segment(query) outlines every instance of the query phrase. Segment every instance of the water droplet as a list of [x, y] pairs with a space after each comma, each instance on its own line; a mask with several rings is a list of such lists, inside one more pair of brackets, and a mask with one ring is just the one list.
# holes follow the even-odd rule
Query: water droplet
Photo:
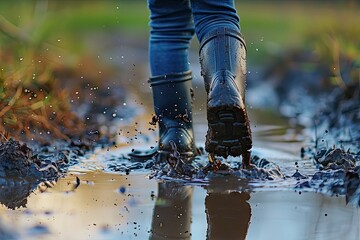
[[123, 102], [123, 106], [126, 106], [128, 104], [124, 103]]
[[24, 59], [22, 57], [18, 60], [22, 61]]
[[61, 42], [61, 39], [56, 40], [59, 42]]
[[113, 117], [115, 118], [117, 115], [116, 113], [113, 113], [112, 116]]
[[119, 188], [119, 192], [123, 194], [126, 192], [126, 188], [123, 186]]
[[257, 51], [260, 49], [256, 48], [256, 52]]

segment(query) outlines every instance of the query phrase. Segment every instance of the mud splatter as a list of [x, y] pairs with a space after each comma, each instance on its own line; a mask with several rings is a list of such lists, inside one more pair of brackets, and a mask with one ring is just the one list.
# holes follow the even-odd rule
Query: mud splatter
[[314, 157], [317, 162], [320, 170], [315, 173], [310, 179], [299, 184], [296, 188], [299, 189], [320, 192], [331, 195], [345, 195], [347, 203], [351, 203], [360, 206], [360, 183], [359, 179], [360, 169], [360, 152], [356, 153], [337, 148], [333, 148], [326, 151], [321, 151]]

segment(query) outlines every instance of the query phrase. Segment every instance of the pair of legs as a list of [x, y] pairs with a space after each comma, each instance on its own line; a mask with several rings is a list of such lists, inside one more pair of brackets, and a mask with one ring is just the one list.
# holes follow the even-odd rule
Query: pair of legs
[[235, 9], [233, 0], [149, 0], [148, 3], [150, 11], [150, 24], [151, 30], [150, 34], [149, 55], [151, 76], [159, 76], [174, 73], [181, 73], [190, 70], [189, 66], [188, 53], [189, 44], [195, 32], [199, 41], [202, 42], [206, 34], [221, 27], [225, 27], [240, 32], [239, 19]]
[[235, 9], [233, 0], [148, 0], [150, 12], [150, 24], [151, 28], [149, 46], [149, 53], [151, 77], [149, 81], [153, 90], [154, 106], [155, 112], [159, 120], [160, 133], [159, 146], [159, 155], [163, 158], [168, 159], [180, 154], [185, 159], [194, 157], [195, 149], [192, 127], [191, 86], [191, 73], [188, 58], [189, 44], [195, 32], [200, 43], [200, 61], [206, 89], [208, 94], [207, 101], [207, 114], [209, 125], [205, 147], [210, 154], [226, 157], [230, 155], [235, 156], [243, 155], [243, 163], [248, 167], [251, 147], [251, 134], [244, 102], [245, 94], [246, 55], [245, 44], [240, 34], [239, 19]]

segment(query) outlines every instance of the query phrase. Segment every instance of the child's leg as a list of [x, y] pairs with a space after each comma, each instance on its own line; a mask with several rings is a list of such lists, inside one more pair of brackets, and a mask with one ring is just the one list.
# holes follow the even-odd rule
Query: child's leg
[[173, 160], [170, 164], [176, 165], [177, 159], [173, 159], [181, 156], [183, 161], [192, 158], [195, 154], [195, 147], [192, 126], [191, 83], [192, 74], [189, 67], [188, 56], [188, 52], [189, 44], [194, 34], [194, 30], [190, 5], [188, 0], [149, 0], [149, 7], [151, 14], [151, 19], [150, 24], [151, 28], [149, 46], [149, 55], [151, 75], [150, 82], [153, 93], [154, 107], [155, 113], [159, 120], [159, 134], [158, 155], [160, 160]]
[[196, 33], [200, 42], [200, 59], [206, 90], [208, 94], [207, 101], [207, 107], [208, 129], [205, 146], [206, 149], [209, 153], [225, 157], [230, 156], [238, 156], [242, 154], [243, 158], [243, 166], [248, 167], [250, 163], [250, 150], [252, 146], [251, 132], [245, 105], [246, 57], [245, 43], [240, 34], [240, 29], [238, 23], [239, 19], [234, 6], [233, 0], [191, 0]]
[[151, 29], [150, 33], [149, 52], [150, 68], [152, 76], [156, 76], [174, 73], [185, 72], [189, 70], [188, 52], [189, 44], [194, 34], [194, 29], [190, 4], [188, 0], [149, 0], [148, 4], [150, 11], [150, 25]]

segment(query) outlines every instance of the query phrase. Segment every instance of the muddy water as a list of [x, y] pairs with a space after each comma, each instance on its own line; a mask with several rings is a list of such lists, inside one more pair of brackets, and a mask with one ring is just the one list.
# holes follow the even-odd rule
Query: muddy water
[[[227, 239], [348, 239], [360, 239], [360, 209], [345, 204], [345, 198], [341, 196], [332, 197], [312, 192], [300, 192], [294, 189], [297, 181], [293, 179], [268, 181], [237, 179], [223, 176], [212, 178], [206, 181], [191, 182], [169, 181], [149, 179], [149, 170], [132, 170], [128, 176], [124, 172], [117, 173], [111, 172], [108, 167], [110, 162], [134, 148], [149, 147], [156, 137], [150, 135], [145, 139], [139, 139], [128, 145], [119, 145], [111, 149], [103, 149], [81, 160], [79, 164], [72, 167], [67, 175], [50, 188], [42, 187], [29, 196], [26, 208], [10, 210], [0, 205], [0, 237], [2, 231], [11, 232], [6, 236], [15, 239]], [[254, 153], [278, 164], [285, 175], [291, 175], [298, 169], [305, 175], [311, 175], [315, 170], [310, 161], [300, 159], [299, 150], [305, 140], [301, 135], [300, 129], [290, 129], [280, 119], [266, 126], [259, 120], [255, 120], [254, 132], [256, 144], [254, 148]], [[203, 114], [199, 112], [195, 126], [197, 139], [200, 145], [205, 131]], [[80, 180], [80, 185], [74, 190], [77, 176]]]
[[[314, 193], [300, 193], [293, 191], [273, 191], [245, 192], [234, 189], [247, 189], [246, 182], [241, 182], [231, 186], [230, 190], [226, 190], [224, 179], [212, 182], [208, 186], [190, 185], [183, 185], [179, 183], [163, 183], [148, 179], [146, 174], [133, 174], [127, 175], [111, 174], [100, 171], [91, 171], [87, 172], [74, 172], [58, 182], [55, 187], [42, 193], [31, 194], [26, 208], [15, 210], [0, 209], [3, 224], [11, 228], [19, 239], [165, 239], [159, 236], [167, 236], [168, 239], [226, 239], [273, 239], [359, 239], [359, 227], [360, 215], [359, 210], [346, 205], [343, 197], [330, 197]], [[74, 174], [81, 179], [80, 186], [73, 192], [69, 192], [75, 180]]]

